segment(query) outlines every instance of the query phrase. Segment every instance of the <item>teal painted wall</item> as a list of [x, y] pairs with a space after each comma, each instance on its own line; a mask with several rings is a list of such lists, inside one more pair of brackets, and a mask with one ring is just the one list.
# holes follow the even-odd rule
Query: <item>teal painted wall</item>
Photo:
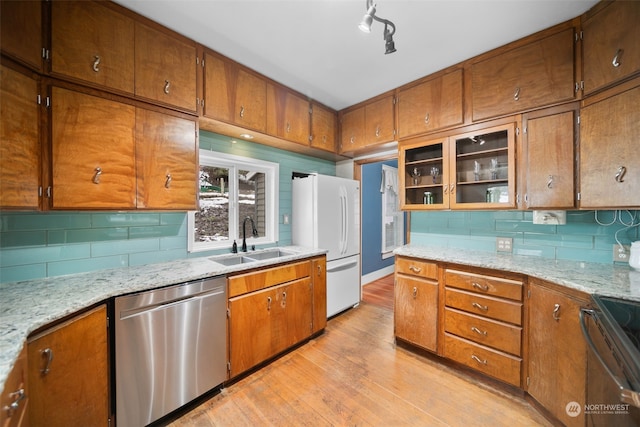
[[612, 245], [616, 242], [615, 237], [616, 232], [621, 243], [626, 244], [639, 238], [638, 226], [629, 228], [620, 223], [620, 219], [630, 225], [633, 214], [637, 224], [640, 211], [598, 211], [599, 223], [608, 224], [616, 220], [612, 225], [601, 225], [596, 222], [594, 211], [567, 211], [567, 225], [533, 225], [533, 214], [529, 211], [446, 211], [442, 212], [412, 212], [411, 217], [411, 225], [410, 240], [412, 244], [431, 246], [468, 249], [491, 252], [496, 252], [496, 237], [513, 237], [513, 253], [547, 258], [604, 263], [613, 263], [612, 254]]
[[[127, 266], [134, 266], [189, 257], [210, 255], [217, 252], [189, 254], [187, 250], [187, 212], [86, 212], [0, 212], [0, 282], [10, 282]], [[291, 226], [282, 224], [282, 214], [291, 212], [291, 171], [322, 173], [335, 176], [335, 163], [241, 140], [231, 143], [229, 138], [203, 131], [200, 135], [200, 148], [280, 163], [279, 245], [288, 245], [291, 241]]]

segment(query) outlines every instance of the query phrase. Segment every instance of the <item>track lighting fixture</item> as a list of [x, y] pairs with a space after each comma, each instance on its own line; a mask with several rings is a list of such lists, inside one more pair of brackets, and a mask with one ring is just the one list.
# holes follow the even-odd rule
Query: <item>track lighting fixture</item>
[[396, 51], [393, 39], [396, 29], [395, 25], [391, 21], [377, 17], [376, 12], [375, 4], [373, 4], [373, 0], [366, 0], [366, 7], [367, 11], [359, 25], [359, 29], [364, 32], [370, 33], [373, 20], [383, 23], [385, 26], [383, 35], [385, 42], [385, 55]]

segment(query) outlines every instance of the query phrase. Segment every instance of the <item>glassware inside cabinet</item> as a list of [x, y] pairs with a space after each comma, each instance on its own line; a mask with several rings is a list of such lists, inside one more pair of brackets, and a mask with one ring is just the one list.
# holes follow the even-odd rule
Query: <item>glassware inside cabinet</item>
[[443, 179], [444, 165], [443, 160], [444, 144], [443, 142], [405, 150], [405, 190], [406, 204], [443, 204]]
[[508, 173], [509, 169], [509, 140], [508, 130], [505, 129], [485, 134], [466, 135], [455, 139], [456, 194], [456, 203], [509, 203], [508, 183], [509, 179]]

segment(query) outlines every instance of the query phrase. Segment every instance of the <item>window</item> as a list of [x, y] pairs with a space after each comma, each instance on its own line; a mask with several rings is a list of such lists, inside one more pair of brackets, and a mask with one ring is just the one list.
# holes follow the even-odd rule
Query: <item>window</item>
[[194, 252], [226, 248], [230, 248], [234, 239], [241, 247], [243, 224], [248, 216], [252, 219], [258, 232], [258, 238], [253, 237], [251, 223], [246, 221], [246, 230], [247, 246], [276, 243], [278, 234], [278, 188], [279, 164], [232, 155], [200, 150], [200, 174], [199, 210], [189, 213], [189, 251]]

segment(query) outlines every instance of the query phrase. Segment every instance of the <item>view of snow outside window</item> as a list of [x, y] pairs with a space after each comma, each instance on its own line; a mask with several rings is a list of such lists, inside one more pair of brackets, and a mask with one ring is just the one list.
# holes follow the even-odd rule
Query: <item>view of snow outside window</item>
[[[230, 217], [229, 205], [234, 203], [234, 194], [230, 194], [229, 178], [230, 168], [208, 166], [200, 165], [200, 177], [199, 210], [195, 215], [195, 233], [194, 240], [202, 242], [221, 241], [242, 238], [242, 224], [245, 218], [249, 216], [253, 219], [259, 232], [259, 236], [265, 236], [264, 222], [265, 218], [265, 174], [248, 170], [238, 170], [237, 180], [231, 188], [237, 188], [239, 213], [236, 219]], [[238, 236], [230, 236], [230, 225], [233, 220], [238, 220], [237, 226]], [[247, 223], [247, 237], [251, 237], [251, 226]]]

